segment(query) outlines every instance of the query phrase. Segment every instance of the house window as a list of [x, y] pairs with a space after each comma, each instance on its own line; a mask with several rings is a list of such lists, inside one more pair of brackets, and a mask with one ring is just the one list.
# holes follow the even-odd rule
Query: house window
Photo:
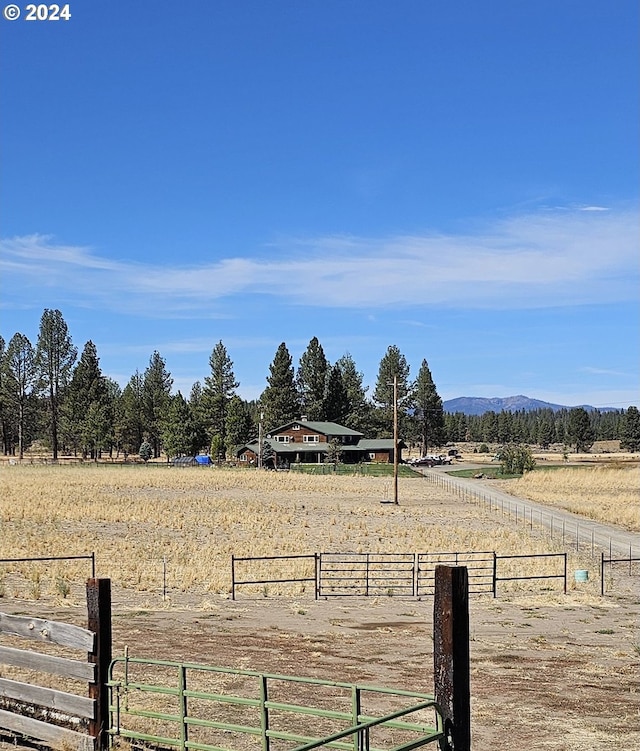
[[290, 436], [286, 435], [277, 435], [279, 436], [275, 436], [275, 441], [280, 442], [286, 443], [290, 442]]
[[317, 435], [304, 435], [303, 438], [303, 442], [311, 443], [315, 443], [319, 442], [319, 436]]
[[292, 428], [292, 430], [300, 430], [300, 426], [298, 425], [294, 425]]

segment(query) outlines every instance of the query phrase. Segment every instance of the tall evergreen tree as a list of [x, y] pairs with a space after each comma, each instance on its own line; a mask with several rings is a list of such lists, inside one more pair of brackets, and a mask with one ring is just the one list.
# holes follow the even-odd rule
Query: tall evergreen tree
[[105, 377], [107, 395], [106, 399], [108, 410], [108, 433], [107, 442], [109, 450], [109, 455], [113, 457], [113, 449], [115, 448], [118, 455], [122, 445], [122, 437], [120, 430], [122, 411], [122, 390], [118, 383], [113, 379], [109, 377]]
[[300, 393], [301, 411], [310, 420], [323, 420], [328, 419], [323, 412], [325, 394], [329, 365], [322, 347], [317, 337], [313, 337], [306, 350], [301, 357], [297, 375], [297, 385]]
[[543, 410], [536, 422], [536, 441], [542, 449], [547, 449], [551, 443], [555, 440], [555, 433], [553, 420], [553, 416], [548, 414], [551, 410]]
[[227, 436], [227, 420], [229, 403], [235, 394], [235, 390], [239, 384], [235, 379], [232, 362], [222, 341], [219, 341], [215, 346], [209, 359], [210, 375], [206, 377], [202, 395], [202, 402], [207, 428], [211, 442], [215, 440], [221, 454], [217, 459], [225, 459]]
[[427, 361], [423, 359], [414, 387], [414, 404], [415, 408], [414, 415], [418, 423], [421, 448], [421, 455], [427, 454], [430, 446], [441, 446], [445, 441], [445, 428], [443, 402], [437, 392]]
[[282, 342], [277, 349], [274, 359], [269, 368], [270, 373], [267, 379], [268, 385], [261, 395], [261, 402], [264, 412], [267, 430], [276, 428], [300, 417], [300, 407], [298, 393], [296, 388], [291, 356], [284, 342]]
[[194, 420], [198, 437], [197, 452], [210, 449], [210, 440], [207, 432], [206, 421], [205, 406], [203, 396], [203, 390], [200, 381], [196, 381], [192, 386], [188, 401], [192, 416]]
[[486, 442], [494, 442], [499, 441], [499, 436], [498, 417], [495, 411], [491, 410], [483, 414], [481, 419], [482, 425], [482, 440]]
[[168, 458], [184, 456], [195, 456], [199, 450], [198, 444], [201, 438], [199, 434], [197, 421], [195, 420], [190, 406], [179, 390], [176, 395], [170, 397], [167, 409], [162, 421], [162, 443]]
[[162, 420], [169, 405], [169, 401], [173, 380], [166, 368], [166, 362], [156, 350], [150, 358], [149, 365], [144, 373], [143, 392], [144, 396], [143, 400], [145, 420], [145, 426], [149, 443], [153, 446], [153, 458], [159, 458], [161, 451]]
[[64, 408], [65, 422], [70, 439], [75, 447], [80, 449], [83, 457], [90, 456], [97, 459], [101, 449], [105, 447], [110, 427], [107, 382], [101, 371], [96, 347], [90, 339], [85, 346], [71, 378]]
[[36, 352], [28, 338], [24, 334], [16, 333], [10, 341], [5, 354], [5, 370], [6, 384], [5, 393], [8, 403], [13, 402], [17, 418], [18, 450], [20, 459], [24, 457], [27, 411], [29, 401], [37, 384], [38, 372], [36, 361]]
[[197, 381], [193, 383], [188, 400], [193, 413], [204, 423], [204, 418], [203, 391], [201, 381]]
[[118, 432], [121, 437], [121, 443], [125, 456], [138, 453], [140, 447], [145, 440], [146, 424], [144, 402], [144, 377], [136, 370], [123, 390], [120, 400], [119, 411], [120, 419]]
[[462, 412], [457, 412], [453, 413], [445, 413], [446, 435], [446, 439], [453, 442], [470, 440], [470, 429], [467, 416]]
[[322, 409], [323, 419], [344, 425], [351, 411], [351, 407], [347, 391], [343, 381], [341, 367], [336, 363], [329, 371], [327, 378], [325, 393], [322, 404]]
[[513, 415], [510, 411], [502, 410], [497, 415], [497, 439], [499, 442], [504, 444], [509, 443], [514, 439], [514, 429], [513, 431], [514, 423]]
[[228, 454], [232, 453], [234, 449], [255, 439], [257, 432], [257, 427], [252, 415], [252, 410], [249, 404], [236, 395], [229, 402], [227, 418], [227, 443], [226, 447]]
[[409, 373], [410, 369], [405, 357], [395, 345], [390, 345], [380, 362], [377, 380], [373, 396], [374, 401], [377, 405], [376, 418], [378, 437], [391, 436], [393, 432], [394, 390], [393, 382], [395, 376], [397, 379], [398, 423], [401, 432], [406, 432], [406, 421], [407, 411], [412, 405], [412, 393], [409, 382]]
[[625, 413], [621, 430], [621, 448], [633, 452], [640, 451], [640, 413], [637, 407], [631, 405]]
[[349, 405], [349, 410], [342, 424], [352, 429], [366, 434], [370, 433], [371, 419], [371, 405], [367, 399], [366, 394], [368, 387], [363, 387], [363, 373], [358, 371], [354, 360], [350, 353], [346, 353], [336, 363], [340, 370]]
[[569, 413], [567, 427], [567, 433], [570, 444], [575, 446], [577, 453], [584, 452], [588, 452], [593, 444], [595, 437], [591, 424], [588, 412], [582, 407], [570, 409]]
[[37, 361], [40, 381], [47, 395], [51, 443], [53, 459], [57, 461], [59, 447], [60, 410], [65, 389], [68, 384], [72, 368], [77, 356], [77, 349], [73, 346], [67, 325], [59, 310], [45, 309], [41, 319], [37, 347]]
[[0, 334], [0, 434], [2, 446], [2, 452], [5, 456], [11, 452], [12, 442], [10, 439], [10, 428], [9, 409], [7, 389], [6, 354], [6, 342]]

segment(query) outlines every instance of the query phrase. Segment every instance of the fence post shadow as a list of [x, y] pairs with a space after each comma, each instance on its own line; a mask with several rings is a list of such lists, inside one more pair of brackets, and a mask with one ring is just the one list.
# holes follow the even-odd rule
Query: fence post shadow
[[465, 566], [435, 566], [434, 618], [434, 691], [436, 701], [442, 710], [445, 736], [440, 742], [441, 751], [471, 751], [469, 628], [468, 570]]

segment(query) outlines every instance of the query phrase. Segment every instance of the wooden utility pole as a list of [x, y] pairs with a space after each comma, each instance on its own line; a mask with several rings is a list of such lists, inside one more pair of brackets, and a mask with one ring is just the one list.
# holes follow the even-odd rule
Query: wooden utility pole
[[262, 448], [263, 440], [263, 422], [264, 412], [262, 411], [260, 412], [259, 421], [258, 453], [257, 464], [257, 468], [260, 469], [262, 468], [262, 458], [263, 446]]
[[443, 713], [445, 737], [441, 743], [441, 751], [471, 751], [470, 690], [469, 631], [468, 576], [467, 567], [435, 566], [434, 624], [434, 668], [435, 698]]
[[397, 373], [393, 380], [393, 397], [394, 403], [393, 420], [394, 464], [394, 504], [399, 505], [398, 494], [398, 468], [399, 464], [398, 449], [398, 384]]

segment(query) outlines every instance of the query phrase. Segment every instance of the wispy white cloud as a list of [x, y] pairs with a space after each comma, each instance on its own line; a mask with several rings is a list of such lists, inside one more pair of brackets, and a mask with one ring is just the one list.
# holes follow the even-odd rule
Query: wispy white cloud
[[[476, 233], [403, 235], [375, 238], [344, 236], [294, 238], [271, 245], [266, 259], [263, 247], [255, 257], [223, 258], [201, 265], [171, 263], [148, 265], [135, 261], [112, 261], [89, 248], [60, 245], [48, 236], [36, 235], [3, 240], [0, 246], [0, 268], [6, 289], [25, 289], [46, 301], [53, 293], [84, 306], [147, 315], [228, 316], [253, 295], [277, 296], [283, 303], [331, 308], [370, 309], [438, 306], [474, 308], [514, 309], [627, 301], [638, 297], [638, 212], [586, 209], [521, 215], [481, 228]], [[3, 307], [25, 304], [20, 295], [3, 295]]]
[[581, 372], [588, 373], [595, 375], [614, 376], [619, 377], [623, 377], [628, 378], [631, 374], [611, 369], [594, 367], [590, 366], [586, 366], [581, 368]]

